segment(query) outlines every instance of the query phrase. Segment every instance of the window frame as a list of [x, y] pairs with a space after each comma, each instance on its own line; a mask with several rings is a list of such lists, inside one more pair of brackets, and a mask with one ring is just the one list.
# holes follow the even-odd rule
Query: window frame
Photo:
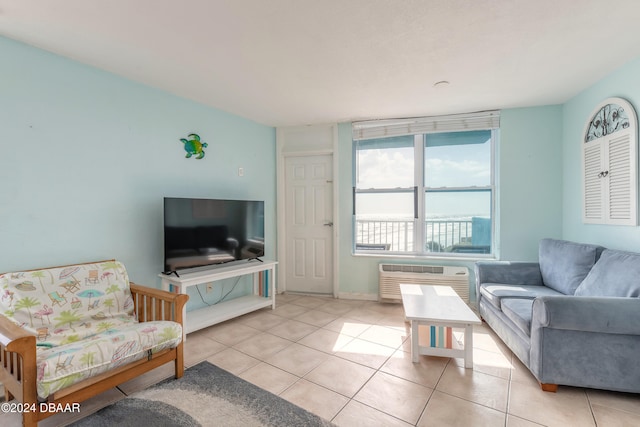
[[[441, 132], [433, 131], [424, 131], [420, 133], [413, 133], [414, 141], [414, 187], [398, 188], [379, 188], [357, 189], [358, 141], [377, 138], [352, 138], [353, 160], [353, 169], [352, 244], [352, 254], [357, 255], [374, 255], [380, 257], [392, 257], [405, 256], [427, 258], [436, 258], [457, 259], [461, 258], [486, 259], [494, 259], [497, 254], [496, 235], [497, 199], [495, 179], [496, 175], [496, 146], [498, 137], [499, 127], [467, 129], [447, 129]], [[465, 252], [461, 253], [451, 252], [432, 252], [427, 250], [427, 222], [425, 200], [428, 193], [451, 193], [453, 192], [489, 192], [490, 204], [490, 252], [486, 253]], [[475, 130], [483, 130], [490, 131], [490, 177], [488, 185], [478, 186], [443, 187], [428, 187], [425, 182], [426, 171], [425, 146], [429, 134], [472, 131]], [[384, 249], [357, 249], [358, 225], [356, 218], [356, 198], [358, 194], [378, 194], [407, 192], [414, 191], [414, 207], [413, 230], [414, 247], [412, 251], [396, 251]], [[356, 132], [354, 128], [354, 137]], [[377, 246], [373, 244], [369, 246]]]

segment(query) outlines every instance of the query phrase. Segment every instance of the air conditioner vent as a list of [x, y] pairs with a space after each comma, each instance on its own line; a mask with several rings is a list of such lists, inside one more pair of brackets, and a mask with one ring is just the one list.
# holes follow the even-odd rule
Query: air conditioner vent
[[467, 267], [453, 266], [434, 266], [402, 264], [379, 264], [379, 300], [385, 302], [401, 302], [400, 283], [435, 285], [451, 286], [465, 302], [469, 303], [469, 273]]

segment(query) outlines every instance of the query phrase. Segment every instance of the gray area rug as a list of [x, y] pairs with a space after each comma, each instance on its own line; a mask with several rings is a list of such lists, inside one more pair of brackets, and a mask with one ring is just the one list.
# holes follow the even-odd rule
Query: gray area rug
[[177, 380], [170, 378], [142, 391], [138, 392], [75, 423], [71, 426], [138, 426], [240, 426], [244, 427], [263, 426], [333, 426], [329, 422], [287, 401], [205, 361], [186, 370], [183, 378]]

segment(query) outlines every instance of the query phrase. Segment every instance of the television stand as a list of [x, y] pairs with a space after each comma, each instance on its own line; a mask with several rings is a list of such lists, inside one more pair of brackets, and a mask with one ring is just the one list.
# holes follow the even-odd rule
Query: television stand
[[180, 277], [164, 274], [160, 274], [163, 289], [179, 293], [186, 294], [189, 287], [244, 275], [253, 274], [253, 294], [240, 297], [188, 312], [183, 308], [184, 329], [183, 338], [185, 339], [187, 334], [201, 329], [242, 315], [256, 310], [270, 306], [275, 310], [276, 270], [277, 261], [263, 260], [259, 262], [252, 260], [244, 262], [212, 267], [204, 270], [188, 273], [180, 273]]

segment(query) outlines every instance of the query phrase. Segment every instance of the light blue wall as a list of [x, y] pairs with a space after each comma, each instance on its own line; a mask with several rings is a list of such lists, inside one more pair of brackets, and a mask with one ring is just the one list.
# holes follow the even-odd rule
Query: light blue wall
[[[124, 262], [133, 281], [159, 287], [157, 275], [163, 268], [162, 231], [162, 197], [167, 196], [266, 200], [266, 257], [275, 258], [276, 241], [275, 200], [275, 129], [151, 88], [5, 38], [0, 38], [0, 212], [0, 272], [113, 258]], [[198, 133], [209, 145], [203, 160], [187, 159], [179, 139], [192, 132]], [[244, 167], [244, 177], [238, 177], [236, 169]]]
[[[505, 110], [501, 114], [501, 128], [498, 146], [497, 184], [500, 197], [498, 201], [500, 216], [498, 220], [500, 236], [499, 241], [500, 258], [506, 260], [537, 260], [539, 239], [546, 237], [560, 238], [562, 234], [562, 106], [547, 106]], [[339, 231], [340, 293], [358, 296], [376, 295], [378, 291], [378, 266], [379, 262], [418, 263], [440, 265], [464, 265], [473, 271], [474, 261], [424, 260], [405, 258], [383, 258], [372, 256], [355, 256], [351, 255], [352, 225], [352, 156], [351, 123], [341, 123], [339, 127], [339, 179], [342, 184], [340, 190], [340, 227]], [[471, 293], [473, 300], [474, 294], [472, 286]], [[471, 273], [471, 284], [474, 279]]]
[[637, 113], [640, 108], [640, 59], [636, 59], [617, 70], [585, 90], [563, 105], [563, 169], [564, 173], [563, 182], [564, 201], [563, 206], [563, 237], [568, 240], [599, 244], [612, 248], [633, 251], [640, 251], [640, 227], [585, 224], [582, 223], [582, 180], [581, 151], [585, 125], [596, 106], [609, 97], [620, 97], [626, 99], [633, 105]]
[[501, 110], [501, 137], [499, 158], [500, 234], [500, 258], [506, 260], [519, 260], [538, 261], [538, 241], [545, 237], [562, 238], [562, 106], [546, 106]]

